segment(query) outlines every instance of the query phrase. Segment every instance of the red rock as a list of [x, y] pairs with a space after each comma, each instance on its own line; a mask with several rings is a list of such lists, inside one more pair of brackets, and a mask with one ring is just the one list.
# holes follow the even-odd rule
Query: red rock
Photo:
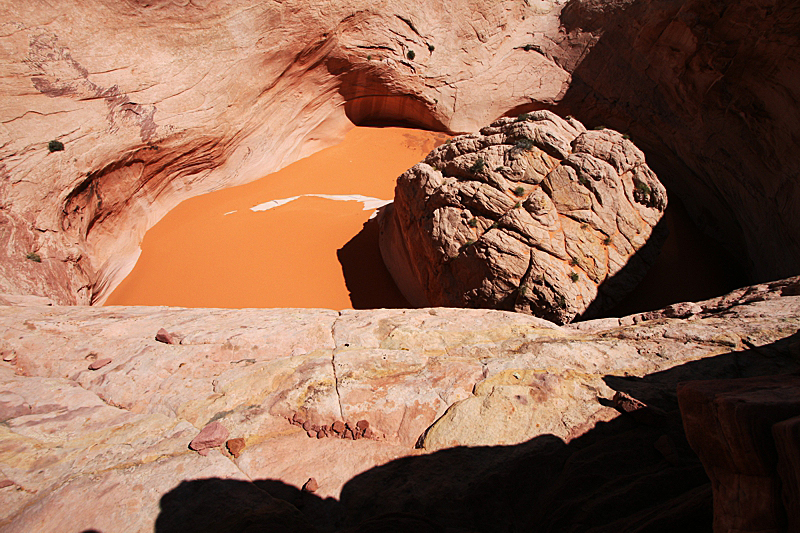
[[319, 439], [325, 438], [327, 436], [325, 432], [321, 429], [318, 432], [317, 430], [316, 438]]
[[318, 433], [312, 430], [308, 430], [307, 433], [308, 437], [312, 438], [316, 438]]
[[[778, 470], [779, 458], [776, 449], [785, 448], [772, 435], [786, 436], [785, 428], [777, 423], [800, 415], [800, 376], [783, 375], [752, 378], [685, 382], [677, 387], [681, 414], [688, 441], [702, 462], [713, 486], [714, 532], [729, 532], [784, 531], [787, 512], [783, 504], [786, 494], [781, 495], [782, 485]], [[780, 458], [784, 465], [790, 462]]]
[[302, 424], [302, 428], [307, 431], [311, 431], [313, 428], [313, 424], [309, 421], [307, 421]]
[[8, 479], [3, 479], [5, 480], [0, 480], [0, 489], [15, 485], [16, 485], [16, 483]]
[[305, 422], [305, 420], [296, 413], [295, 412], [291, 420], [291, 422], [297, 425], [302, 426]]
[[157, 341], [168, 344], [175, 344], [175, 340], [172, 334], [165, 329], [161, 327], [158, 331], [155, 337]]
[[668, 435], [662, 435], [654, 444], [655, 449], [671, 464], [676, 466], [680, 464], [680, 459], [671, 440]]
[[613, 398], [614, 407], [620, 412], [631, 415], [637, 422], [650, 425], [656, 425], [664, 416], [664, 412], [657, 408], [650, 406], [623, 392], [617, 391]]
[[93, 362], [88, 366], [89, 370], [97, 370], [107, 365], [112, 362], [112, 358], [102, 358], [104, 359], [100, 359]]
[[795, 417], [775, 424], [772, 428], [778, 459], [777, 470], [781, 480], [782, 501], [786, 509], [788, 520], [788, 531], [800, 531], [800, 417]]
[[345, 431], [345, 426], [343, 422], [341, 421], [335, 421], [332, 425], [331, 427], [333, 431], [337, 434], [341, 434]]
[[615, 408], [624, 413], [631, 413], [638, 410], [646, 408], [646, 404], [621, 391], [617, 391], [612, 399]]
[[244, 438], [235, 438], [227, 441], [226, 446], [228, 450], [234, 457], [234, 458], [238, 458], [241, 452], [246, 446]]
[[308, 492], [315, 492], [319, 487], [318, 483], [313, 477], [308, 479], [304, 485], [303, 484], [302, 490]]
[[343, 438], [350, 439], [354, 439], [354, 435], [352, 430], [348, 428], [346, 428], [343, 434]]
[[363, 432], [364, 431], [369, 428], [370, 424], [367, 420], [360, 420], [356, 423], [356, 427]]
[[371, 439], [375, 438], [376, 437], [375, 433], [371, 428], [367, 428], [364, 432], [364, 438]]
[[226, 441], [229, 435], [228, 430], [218, 421], [214, 421], [204, 427], [202, 431], [191, 441], [189, 447], [194, 450], [202, 453], [205, 450], [223, 445]]

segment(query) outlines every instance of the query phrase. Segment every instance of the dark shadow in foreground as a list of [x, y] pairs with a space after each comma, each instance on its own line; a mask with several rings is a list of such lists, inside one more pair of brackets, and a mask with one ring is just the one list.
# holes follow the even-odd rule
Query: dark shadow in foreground
[[398, 289], [384, 263], [379, 248], [379, 226], [377, 216], [365, 222], [361, 231], [336, 252], [341, 265], [353, 309], [400, 308], [408, 308], [412, 307]]
[[650, 416], [622, 415], [567, 443], [551, 435], [543, 435], [516, 446], [458, 447], [420, 456], [401, 458], [359, 474], [344, 485], [340, 500], [324, 499], [277, 480], [243, 481], [212, 479], [185, 482], [163, 496], [155, 533], [197, 532], [218, 533], [277, 531], [408, 532], [549, 532], [638, 533], [712, 531], [711, 487], [703, 467], [686, 440], [677, 404], [676, 383], [695, 379], [725, 379], [797, 372], [800, 366], [792, 352], [800, 332], [771, 344], [739, 352], [732, 352], [685, 364], [640, 378], [606, 376], [605, 383], [652, 406]]

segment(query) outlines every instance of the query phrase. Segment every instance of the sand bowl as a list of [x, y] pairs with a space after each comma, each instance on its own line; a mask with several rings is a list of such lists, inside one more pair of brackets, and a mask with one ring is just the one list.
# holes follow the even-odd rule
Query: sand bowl
[[[192, 198], [180, 204], [148, 231], [141, 245], [142, 253], [134, 269], [112, 293], [104, 305], [163, 305], [189, 307], [282, 307], [343, 309], [352, 308], [410, 307], [392, 280], [379, 254], [377, 221], [370, 219], [376, 208], [392, 199], [397, 176], [424, 158], [430, 150], [447, 139], [445, 134], [397, 127], [375, 128], [357, 127], [350, 131], [339, 145], [325, 149], [254, 182]], [[709, 298], [743, 284], [743, 276], [731, 270], [727, 255], [696, 228], [677, 199], [672, 200], [665, 216], [671, 232], [656, 263], [637, 289], [608, 314], [615, 316], [660, 308], [675, 302]]]
[[142, 253], [134, 269], [109, 296], [106, 305], [165, 305], [191, 307], [318, 307], [335, 309], [407, 306], [382, 263], [377, 245], [377, 226], [369, 220], [377, 207], [392, 199], [396, 177], [448, 138], [440, 133], [394, 127], [380, 128], [356, 127], [336, 146], [321, 151], [254, 182], [192, 198], [180, 204], [148, 231], [141, 245]]

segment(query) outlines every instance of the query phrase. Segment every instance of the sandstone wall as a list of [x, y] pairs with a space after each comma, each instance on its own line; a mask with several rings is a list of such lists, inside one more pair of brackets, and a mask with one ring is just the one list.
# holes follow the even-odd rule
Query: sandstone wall
[[[325, 2], [321, 0], [196, 2], [102, 0], [59, 2], [1, 0], [0, 9], [0, 63], [3, 79], [0, 115], [0, 234], [5, 257], [0, 263], [0, 292], [46, 296], [62, 303], [100, 302], [133, 265], [142, 233], [182, 199], [214, 189], [255, 179], [341, 138], [351, 122], [399, 121], [455, 132], [474, 131], [502, 115], [557, 105], [591, 125], [600, 122], [630, 134], [667, 185], [684, 197], [699, 223], [737, 252], [756, 279], [792, 275], [800, 255], [796, 157], [792, 157], [797, 128], [799, 9], [790, 2], [667, 0], [653, 1], [541, 0], [522, 2], [477, 0], [441, 3], [409, 3], [402, 0]], [[49, 140], [64, 142], [64, 151], [48, 152]], [[38, 253], [41, 264], [25, 258], [30, 252]]]
[[[800, 129], [800, 7], [796, 2], [747, 0], [721, 1], [699, 0], [620, 1], [572, 0], [561, 15], [572, 40], [591, 34], [594, 42], [571, 71], [572, 82], [562, 101], [564, 113], [571, 113], [590, 126], [598, 124], [629, 132], [663, 182], [686, 203], [698, 225], [734, 250], [753, 279], [764, 280], [795, 274], [800, 256], [800, 217], [800, 191], [797, 181], [800, 165], [797, 156], [797, 133]], [[571, 38], [562, 54], [573, 55]]]

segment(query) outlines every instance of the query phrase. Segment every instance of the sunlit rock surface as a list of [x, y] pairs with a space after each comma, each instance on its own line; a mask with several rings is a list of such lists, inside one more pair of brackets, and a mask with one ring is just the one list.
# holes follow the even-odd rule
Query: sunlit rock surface
[[394, 202], [381, 217], [381, 253], [401, 292], [414, 305], [505, 309], [528, 313], [559, 323], [568, 323], [577, 315], [595, 315], [613, 306], [637, 285], [655, 259], [667, 234], [663, 226], [655, 230], [667, 205], [666, 190], [646, 164], [642, 152], [620, 133], [610, 130], [588, 131], [574, 119], [565, 120], [550, 112], [542, 111], [497, 121], [476, 134], [455, 137], [398, 178]]
[[[473, 481], [494, 494], [480, 505], [523, 505], [558, 491], [575, 474], [559, 468], [514, 494], [488, 490], [493, 482], [481, 465], [492, 454], [499, 477], [517, 475], [508, 461], [522, 453], [531, 469], [547, 463], [546, 453], [574, 454], [589, 440], [602, 448], [606, 438], [623, 439], [643, 423], [650, 441], [668, 435], [663, 453], [683, 457], [678, 463], [696, 473], [669, 490], [693, 490], [707, 483], [698, 460], [683, 447], [675, 393], [677, 381], [780, 373], [798, 369], [797, 346], [782, 340], [800, 329], [800, 279], [743, 289], [721, 298], [618, 319], [605, 319], [561, 327], [528, 315], [501, 311], [442, 309], [354, 311], [296, 310], [224, 310], [116, 307], [0, 306], [1, 396], [0, 473], [13, 484], [0, 488], [3, 503], [1, 531], [83, 529], [147, 531], [156, 519], [169, 522], [177, 511], [158, 507], [161, 497], [184, 499], [196, 489], [219, 497], [239, 487], [234, 481], [254, 481], [271, 495], [303, 508], [301, 498], [311, 499], [304, 520], [315, 522], [326, 505], [335, 507], [338, 522], [325, 523], [323, 530], [355, 525], [394, 509], [437, 522], [448, 519], [427, 506], [455, 490], [460, 496], [447, 505], [467, 505]], [[245, 439], [237, 459], [224, 447], [194, 452], [188, 445], [210, 421], [223, 425], [231, 438]], [[612, 398], [619, 389], [657, 410], [653, 416], [620, 419]], [[357, 439], [318, 435], [313, 426], [332, 426], [337, 422], [369, 424], [370, 436]], [[489, 446], [464, 455], [451, 469], [448, 449], [459, 446]], [[295, 515], [265, 494], [260, 504], [288, 520]], [[653, 448], [645, 456], [625, 459], [632, 470], [662, 453]], [[642, 484], [648, 497], [662, 505], [661, 484]], [[313, 498], [297, 492], [311, 476], [320, 484]], [[207, 478], [231, 481], [218, 484], [179, 486], [182, 482]], [[180, 342], [170, 345], [154, 338], [162, 327]], [[590, 487], [561, 503], [596, 498]], [[573, 523], [557, 514], [536, 511], [556, 524]], [[463, 485], [449, 488], [458, 472], [468, 473]], [[88, 367], [104, 357], [112, 361], [94, 371]], [[625, 518], [627, 506], [619, 504], [616, 519]], [[511, 524], [527, 515], [511, 515], [503, 519]], [[414, 460], [430, 465], [418, 471]], [[369, 504], [375, 497], [390, 504]]]

